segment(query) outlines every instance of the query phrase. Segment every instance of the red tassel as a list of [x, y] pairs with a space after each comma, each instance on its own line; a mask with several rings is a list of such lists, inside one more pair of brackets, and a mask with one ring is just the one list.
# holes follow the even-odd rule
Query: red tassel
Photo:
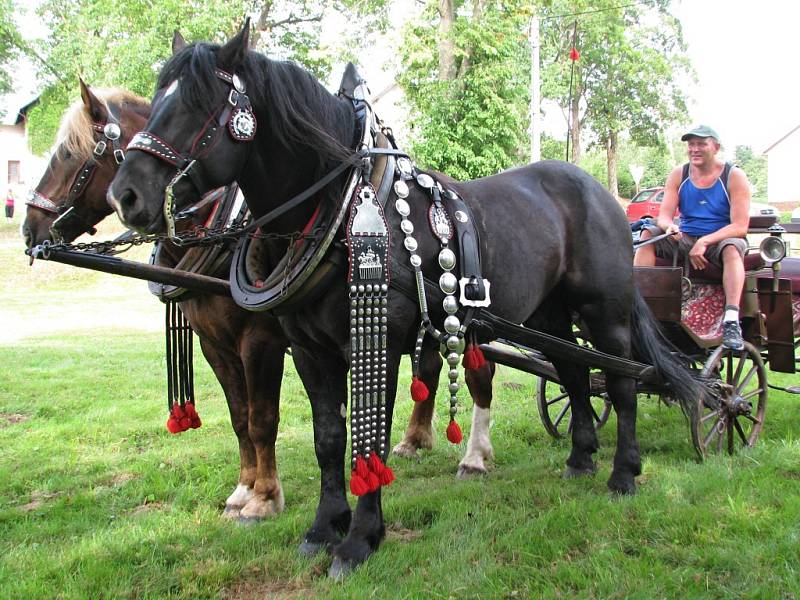
[[350, 490], [352, 494], [356, 496], [360, 496], [364, 495], [369, 492], [368, 483], [354, 471], [351, 473], [350, 486]]
[[360, 455], [357, 455], [356, 459], [356, 463], [354, 471], [356, 475], [364, 480], [368, 477], [369, 470], [368, 465], [364, 458]]
[[383, 470], [379, 476], [381, 486], [386, 486], [391, 484], [395, 480], [395, 476], [392, 469], [388, 466], [384, 466]]
[[470, 370], [477, 370], [484, 366], [486, 363], [485, 357], [477, 344], [472, 343], [467, 346], [462, 363], [465, 369]]
[[368, 489], [370, 493], [377, 491], [381, 485], [379, 477], [373, 472], [369, 472], [366, 481], [367, 481]]
[[380, 458], [377, 453], [373, 452], [370, 456], [368, 461], [368, 465], [371, 472], [375, 473], [379, 478], [386, 467], [385, 466]]
[[580, 59], [580, 54], [575, 47], [572, 47], [570, 51], [569, 56], [570, 60], [574, 62]]
[[446, 432], [447, 440], [454, 444], [458, 444], [462, 442], [463, 438], [462, 433], [458, 424], [455, 420], [451, 420], [447, 428]]
[[185, 406], [185, 411], [186, 415], [190, 420], [190, 427], [194, 429], [201, 427], [202, 423], [199, 416], [193, 403], [187, 403]]
[[172, 407], [170, 411], [170, 415], [167, 422], [167, 429], [174, 434], [184, 431], [191, 426], [191, 420], [188, 418], [186, 413], [181, 405], [176, 403]]
[[411, 390], [411, 395], [412, 399], [416, 402], [423, 402], [428, 399], [429, 395], [429, 391], [425, 383], [418, 378], [415, 375], [412, 379]]
[[169, 432], [173, 434], [181, 433], [182, 429], [178, 420], [171, 416], [167, 420], [166, 426]]
[[371, 453], [369, 460], [369, 465], [370, 471], [376, 475], [379, 481], [379, 485], [383, 486], [391, 484], [396, 479], [392, 469], [385, 465], [380, 458], [377, 453]]

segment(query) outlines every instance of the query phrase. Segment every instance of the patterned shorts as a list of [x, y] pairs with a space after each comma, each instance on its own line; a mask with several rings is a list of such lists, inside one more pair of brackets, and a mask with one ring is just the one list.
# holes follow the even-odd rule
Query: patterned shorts
[[[689, 235], [684, 233], [681, 238], [676, 243], [672, 237], [662, 239], [654, 244], [655, 248], [656, 256], [667, 259], [673, 259], [676, 251], [679, 251], [679, 255], [687, 256], [698, 238]], [[725, 247], [730, 245], [735, 247], [742, 258], [747, 254], [748, 246], [746, 239], [742, 238], [726, 238], [717, 243], [708, 246], [704, 257], [711, 263], [722, 269], [722, 252]], [[644, 227], [653, 237], [665, 233], [662, 229], [654, 225]]]

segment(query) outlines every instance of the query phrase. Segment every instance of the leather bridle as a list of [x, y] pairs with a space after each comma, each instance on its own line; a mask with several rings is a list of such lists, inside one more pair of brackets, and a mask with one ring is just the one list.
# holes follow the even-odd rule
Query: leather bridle
[[171, 237], [175, 237], [175, 220], [176, 212], [173, 188], [182, 178], [187, 177], [194, 187], [200, 197], [215, 187], [209, 180], [208, 175], [199, 160], [207, 154], [218, 141], [224, 126], [235, 141], [247, 142], [254, 139], [257, 125], [244, 82], [238, 76], [215, 68], [215, 75], [231, 87], [224, 106], [218, 113], [210, 116], [199, 133], [195, 137], [188, 153], [184, 155], [158, 136], [146, 130], [138, 132], [127, 146], [127, 151], [136, 150], [148, 153], [176, 168], [177, 172], [165, 189], [164, 216], [167, 226], [167, 234]]
[[108, 120], [104, 123], [91, 123], [97, 140], [91, 156], [87, 159], [76, 173], [66, 199], [63, 203], [57, 203], [36, 190], [31, 190], [25, 204], [39, 209], [45, 212], [58, 215], [49, 228], [54, 241], [62, 241], [65, 237], [63, 232], [66, 226], [72, 223], [78, 224], [83, 232], [87, 232], [93, 235], [97, 231], [91, 218], [80, 213], [76, 207], [76, 202], [83, 194], [86, 188], [93, 177], [99, 165], [99, 161], [109, 149], [117, 164], [121, 164], [124, 159], [124, 153], [120, 145], [121, 133], [119, 121], [108, 106]]

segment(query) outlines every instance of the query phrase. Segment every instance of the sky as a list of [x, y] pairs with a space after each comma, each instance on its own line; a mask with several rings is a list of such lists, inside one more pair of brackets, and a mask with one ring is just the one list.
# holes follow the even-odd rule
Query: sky
[[[685, 92], [695, 100], [690, 106], [690, 122], [709, 124], [719, 132], [724, 146], [732, 151], [736, 145], [750, 145], [755, 152], [760, 153], [800, 123], [800, 80], [796, 68], [798, 26], [800, 22], [800, 2], [793, 0], [675, 0], [672, 11], [682, 22], [688, 55], [697, 73], [698, 83], [689, 86]], [[31, 68], [16, 68], [18, 94], [1, 99], [8, 113], [12, 113], [36, 96], [37, 88], [30, 78]], [[376, 69], [374, 61], [365, 60], [367, 65], [361, 69], [373, 92], [380, 91], [388, 77]], [[36, 19], [30, 18], [25, 28], [35, 31]]]

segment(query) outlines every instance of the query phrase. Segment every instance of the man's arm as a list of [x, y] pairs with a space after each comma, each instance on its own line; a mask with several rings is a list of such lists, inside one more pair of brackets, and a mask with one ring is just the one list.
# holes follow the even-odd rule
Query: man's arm
[[674, 223], [674, 219], [679, 203], [678, 190], [680, 185], [682, 174], [682, 167], [676, 167], [669, 175], [665, 184], [664, 196], [661, 205], [657, 221], [657, 225], [666, 232], [670, 233], [678, 231], [678, 226]]

